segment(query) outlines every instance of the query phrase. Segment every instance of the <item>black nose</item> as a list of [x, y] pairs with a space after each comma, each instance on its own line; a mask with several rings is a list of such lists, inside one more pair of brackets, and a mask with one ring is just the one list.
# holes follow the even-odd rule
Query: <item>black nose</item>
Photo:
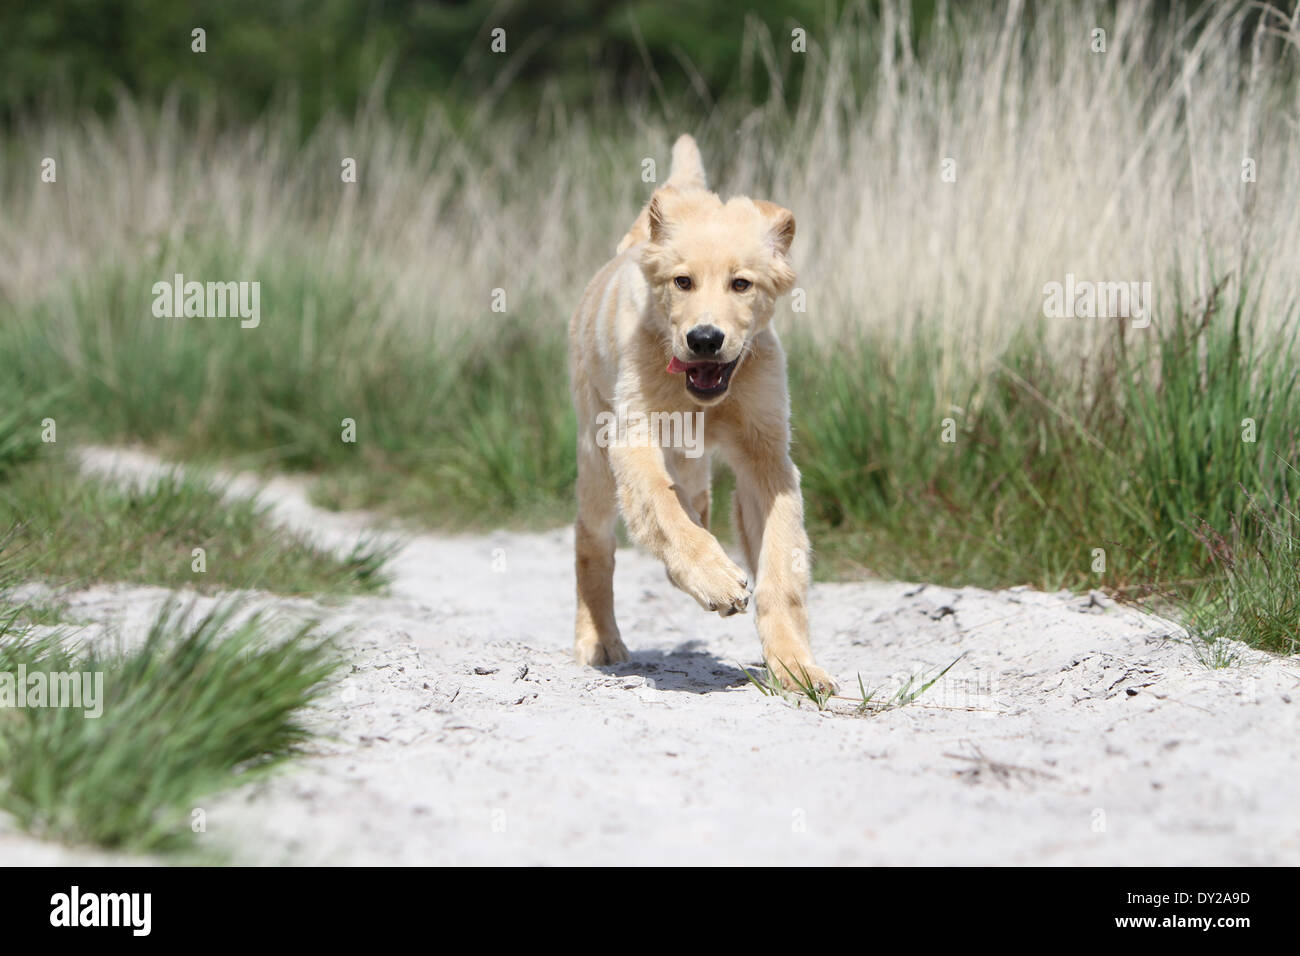
[[695, 354], [703, 356], [712, 356], [717, 354], [721, 349], [725, 339], [725, 332], [712, 325], [699, 325], [690, 330], [686, 336], [687, 345]]

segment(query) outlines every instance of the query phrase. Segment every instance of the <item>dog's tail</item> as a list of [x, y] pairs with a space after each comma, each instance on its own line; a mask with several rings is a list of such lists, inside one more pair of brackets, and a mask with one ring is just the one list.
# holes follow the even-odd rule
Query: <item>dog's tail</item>
[[683, 189], [707, 189], [707, 182], [699, 149], [694, 139], [688, 134], [682, 134], [673, 145], [670, 175], [665, 185]]
[[[694, 139], [688, 134], [681, 134], [672, 148], [672, 159], [669, 177], [663, 187], [682, 190], [693, 189], [707, 189], [707, 181], [699, 149]], [[621, 253], [632, 246], [650, 240], [649, 215], [649, 203], [643, 209], [632, 227], [617, 246], [617, 253]]]

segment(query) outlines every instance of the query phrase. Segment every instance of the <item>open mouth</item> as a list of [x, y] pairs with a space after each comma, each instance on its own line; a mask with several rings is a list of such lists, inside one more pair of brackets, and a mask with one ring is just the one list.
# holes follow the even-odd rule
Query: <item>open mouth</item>
[[669, 363], [667, 370], [669, 374], [685, 373], [687, 388], [690, 393], [698, 397], [707, 398], [719, 396], [727, 390], [732, 375], [739, 361], [739, 357], [731, 362], [709, 361], [684, 362], [674, 356]]

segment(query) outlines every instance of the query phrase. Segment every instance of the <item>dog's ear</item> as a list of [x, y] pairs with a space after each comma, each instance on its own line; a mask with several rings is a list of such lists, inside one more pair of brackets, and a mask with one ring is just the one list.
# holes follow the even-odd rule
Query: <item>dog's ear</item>
[[787, 255], [795, 234], [795, 220], [793, 214], [788, 210], [774, 203], [763, 200], [752, 200], [760, 213], [768, 223], [769, 237], [779, 255], [783, 256]]
[[668, 228], [668, 216], [665, 210], [665, 201], [668, 197], [665, 189], [655, 190], [647, 208], [650, 242], [660, 244], [667, 238]]
[[792, 289], [796, 281], [796, 275], [788, 260], [788, 253], [795, 234], [795, 219], [790, 211], [774, 203], [762, 200], [752, 200], [755, 206], [765, 222], [766, 228], [766, 239], [771, 245], [774, 254], [772, 258], [769, 272], [771, 285], [777, 295], [783, 295]]
[[664, 271], [671, 267], [670, 237], [680, 211], [678, 191], [672, 187], [664, 186], [655, 190], [650, 200], [645, 206], [634, 230], [641, 234], [637, 241], [645, 243], [640, 256], [642, 270], [652, 283], [667, 279]]
[[642, 210], [632, 227], [619, 243], [616, 252], [621, 253], [634, 245], [647, 242], [658, 244], [666, 237], [667, 231], [668, 215], [665, 211], [665, 205], [676, 192], [672, 187], [665, 186], [655, 190], [651, 199]]

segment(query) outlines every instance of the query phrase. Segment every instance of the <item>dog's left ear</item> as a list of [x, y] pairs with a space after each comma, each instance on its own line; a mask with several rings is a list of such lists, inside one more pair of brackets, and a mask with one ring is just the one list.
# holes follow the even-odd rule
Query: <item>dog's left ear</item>
[[787, 255], [795, 234], [795, 220], [793, 214], [788, 210], [774, 203], [763, 200], [752, 200], [760, 213], [767, 221], [769, 228], [769, 236], [777, 252], [782, 256]]
[[795, 234], [795, 222], [793, 214], [788, 210], [774, 203], [762, 200], [752, 200], [755, 206], [767, 224], [767, 239], [771, 243], [774, 253], [771, 263], [770, 277], [773, 289], [778, 296], [787, 293], [794, 287], [796, 275], [788, 260], [788, 253]]

